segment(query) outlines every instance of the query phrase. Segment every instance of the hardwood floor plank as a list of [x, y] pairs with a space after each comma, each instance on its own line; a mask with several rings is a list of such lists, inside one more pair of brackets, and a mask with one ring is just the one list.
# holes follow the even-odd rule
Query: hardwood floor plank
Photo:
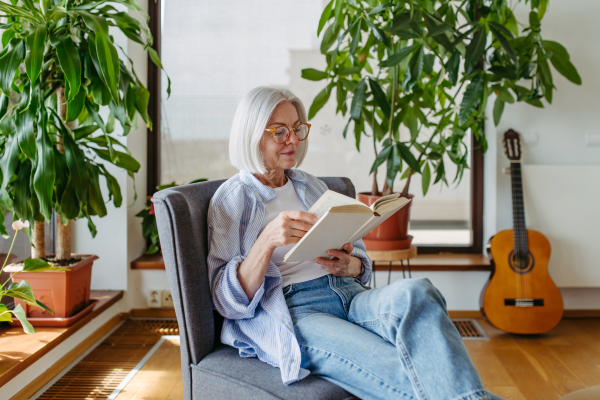
[[494, 353], [501, 363], [507, 366], [507, 371], [525, 398], [529, 400], [551, 400], [561, 398], [558, 393], [538, 372], [514, 341], [511, 347], [507, 343], [497, 347], [491, 340], [490, 343], [493, 348]]
[[184, 392], [183, 381], [181, 378], [174, 388], [167, 399], [168, 400], [179, 400], [183, 399], [184, 395]]
[[114, 400], [165, 400], [171, 395], [178, 384], [182, 379], [180, 357], [179, 338], [168, 338], [160, 347], [122, 391]]
[[507, 400], [528, 400], [521, 392], [516, 386], [490, 386], [486, 387], [490, 392]]
[[493, 352], [487, 341], [472, 340], [474, 341], [466, 341], [465, 345], [473, 361], [485, 387], [488, 388], [494, 386], [516, 386], [516, 385], [502, 364]]
[[562, 396], [577, 390], [587, 387], [562, 361], [551, 352], [549, 348], [535, 339], [522, 339], [516, 341], [518, 345], [532, 365], [536, 368], [537, 372]]

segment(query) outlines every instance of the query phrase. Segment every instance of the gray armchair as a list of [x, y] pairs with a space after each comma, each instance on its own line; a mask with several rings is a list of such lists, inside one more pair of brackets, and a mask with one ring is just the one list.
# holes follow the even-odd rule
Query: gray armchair
[[[165, 266], [179, 326], [182, 369], [185, 399], [295, 399], [299, 400], [316, 399], [338, 400], [356, 398], [349, 393], [333, 383], [312, 375], [289, 386], [285, 386], [282, 382], [279, 369], [257, 359], [240, 357], [237, 349], [222, 344], [219, 339], [223, 318], [213, 308], [209, 285], [206, 261], [208, 253], [207, 230], [207, 215], [210, 199], [224, 180], [216, 180], [167, 189], [156, 193], [152, 199], [154, 206]], [[349, 196], [355, 197], [355, 187], [348, 178], [321, 178], [330, 189]]]

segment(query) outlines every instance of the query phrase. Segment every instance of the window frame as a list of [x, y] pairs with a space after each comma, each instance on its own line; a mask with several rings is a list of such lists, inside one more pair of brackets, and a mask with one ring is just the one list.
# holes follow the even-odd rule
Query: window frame
[[[483, 253], [483, 204], [484, 164], [483, 160], [484, 152], [481, 142], [471, 135], [471, 220], [472, 242], [469, 246], [452, 245], [434, 246], [419, 245], [417, 251], [421, 254], [452, 253]], [[147, 195], [151, 196], [156, 192], [156, 188], [160, 183], [160, 166], [161, 108], [160, 104], [161, 84], [161, 70], [153, 63], [148, 55], [148, 68], [147, 87], [150, 93], [150, 98], [148, 106], [148, 114], [153, 124], [153, 130], [147, 129], [147, 158], [148, 162], [147, 175]], [[162, 0], [148, 0], [149, 27], [154, 39], [153, 47], [160, 57], [161, 31], [161, 18]]]

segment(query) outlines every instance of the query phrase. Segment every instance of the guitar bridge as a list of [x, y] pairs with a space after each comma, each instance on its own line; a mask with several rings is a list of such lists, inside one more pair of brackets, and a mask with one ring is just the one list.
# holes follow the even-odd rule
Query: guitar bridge
[[504, 301], [504, 306], [529, 307], [544, 306], [544, 299], [526, 299], [520, 298], [518, 299], [505, 299]]

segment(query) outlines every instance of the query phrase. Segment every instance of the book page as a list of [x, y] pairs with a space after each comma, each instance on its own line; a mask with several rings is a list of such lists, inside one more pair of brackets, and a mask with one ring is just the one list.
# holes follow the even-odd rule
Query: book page
[[327, 250], [332, 249], [340, 249], [348, 240], [356, 230], [357, 228], [362, 226], [373, 216], [369, 210], [369, 213], [326, 213], [324, 217], [318, 221], [292, 249], [288, 252], [284, 258], [284, 262], [293, 262], [314, 261], [316, 257], [330, 258], [327, 254]]
[[347, 196], [341, 194], [331, 190], [327, 190], [307, 212], [312, 214], [316, 216], [320, 219], [322, 217], [328, 212], [331, 207], [338, 206], [354, 204], [359, 205], [366, 207], [363, 203], [357, 200]]
[[383, 196], [377, 200], [371, 205], [371, 209], [375, 210], [378, 207], [382, 204], [386, 203], [387, 202], [392, 201], [398, 198], [399, 198], [400, 194], [398, 193], [394, 193], [386, 196]]
[[392, 213], [400, 209], [406, 204], [410, 202], [410, 200], [406, 198], [399, 198], [394, 200], [386, 202], [382, 204], [379, 204], [375, 211], [380, 215], [383, 216], [388, 213]]
[[383, 208], [387, 208], [389, 204], [391, 208], [387, 209], [386, 213], [379, 216], [375, 215], [368, 220], [363, 226], [356, 231], [348, 241], [349, 242], [353, 242], [357, 240], [361, 239], [375, 228], [393, 215], [401, 208], [410, 202], [410, 200], [406, 198], [400, 198], [390, 202], [385, 203]]

